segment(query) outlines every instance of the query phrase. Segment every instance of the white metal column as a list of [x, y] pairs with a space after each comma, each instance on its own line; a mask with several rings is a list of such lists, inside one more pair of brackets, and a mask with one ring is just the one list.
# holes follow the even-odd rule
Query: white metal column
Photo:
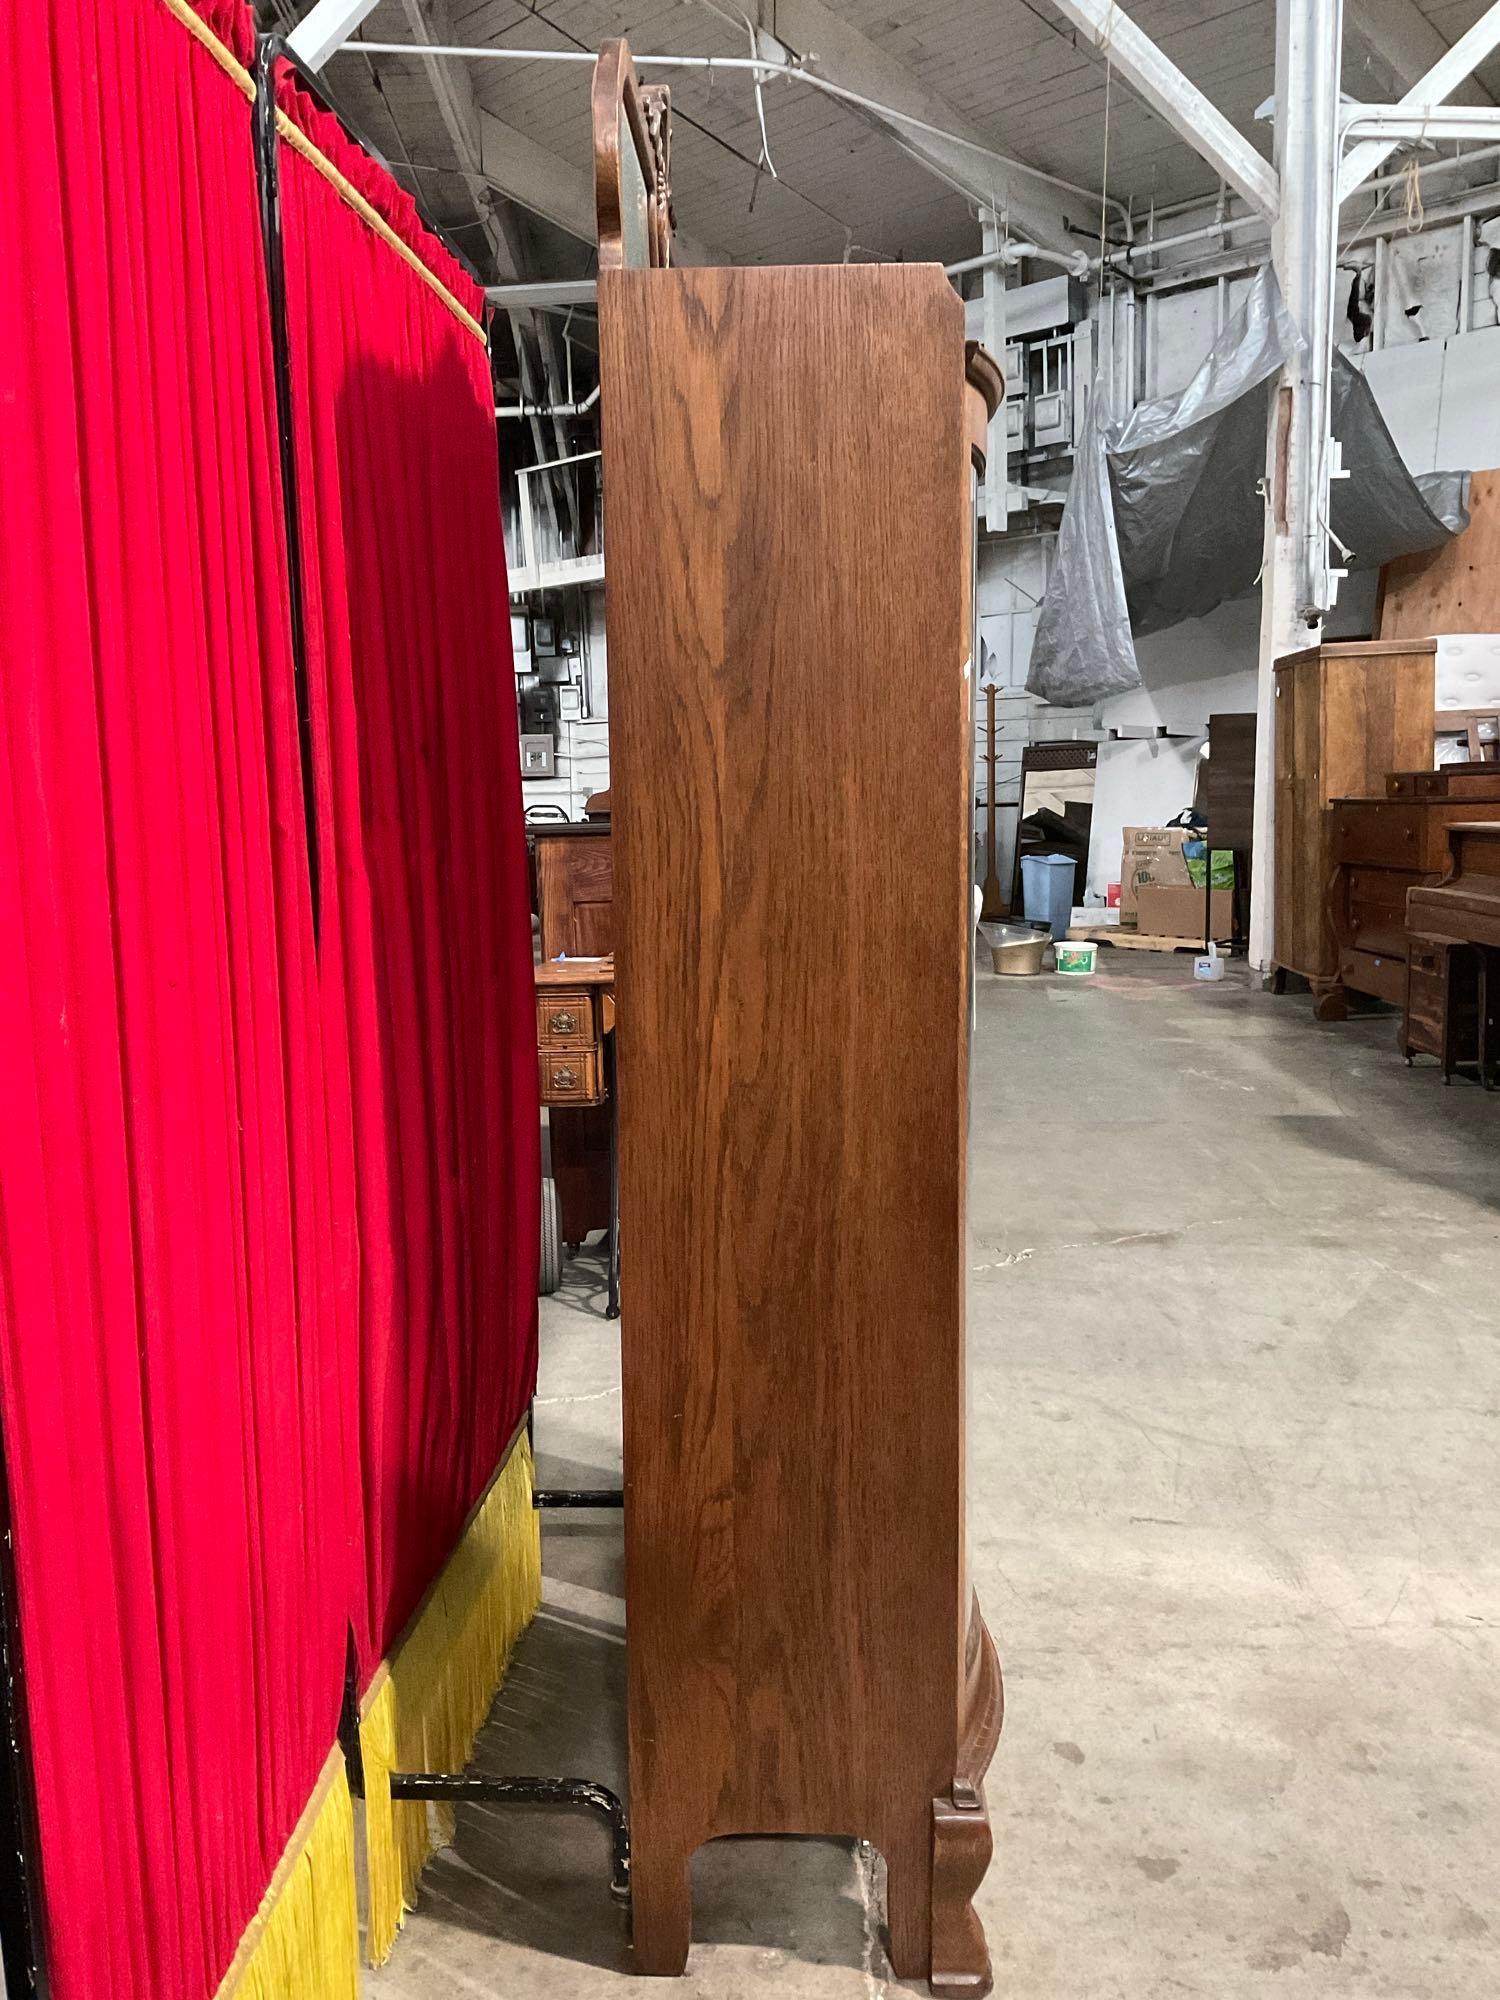
[[1275, 660], [1318, 640], [1331, 591], [1327, 570], [1327, 449], [1339, 138], [1338, 122], [1343, 0], [1277, 0], [1275, 154], [1281, 198], [1272, 236], [1272, 255], [1285, 301], [1305, 341], [1304, 352], [1284, 371], [1272, 412], [1267, 459], [1267, 522], [1262, 591], [1250, 942], [1251, 965], [1265, 971], [1273, 964], [1275, 805]]
[[[1002, 246], [1002, 233], [999, 220], [993, 211], [981, 210], [982, 252], [987, 260], [982, 272], [983, 344], [1003, 373], [1006, 365], [1006, 324], [1005, 271], [998, 261]], [[985, 475], [982, 496], [982, 512], [986, 528], [991, 534], [1004, 533], [1008, 527], [1009, 497], [1008, 451], [1008, 415], [1004, 398], [989, 426]]]

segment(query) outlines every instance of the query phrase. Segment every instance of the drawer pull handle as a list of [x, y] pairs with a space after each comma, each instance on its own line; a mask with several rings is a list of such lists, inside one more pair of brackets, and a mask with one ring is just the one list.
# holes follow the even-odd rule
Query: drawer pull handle
[[553, 1014], [550, 1018], [549, 1025], [555, 1033], [566, 1034], [574, 1032], [577, 1027], [577, 1017], [573, 1012], [564, 1010]]
[[577, 1071], [565, 1066], [553, 1070], [553, 1085], [560, 1090], [570, 1090], [576, 1088], [578, 1083]]

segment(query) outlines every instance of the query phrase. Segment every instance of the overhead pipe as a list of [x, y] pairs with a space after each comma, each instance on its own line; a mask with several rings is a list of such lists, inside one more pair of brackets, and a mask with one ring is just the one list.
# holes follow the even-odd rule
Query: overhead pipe
[[[1240, 215], [1230, 215], [1195, 229], [1153, 239], [1144, 238], [1109, 254], [1103, 262], [1114, 267], [1123, 266], [1135, 259], [1252, 226], [1268, 231], [1269, 225], [1254, 210]], [[1424, 163], [1415, 169], [1418, 180], [1433, 174], [1500, 159], [1500, 143], [1477, 148], [1470, 153], [1441, 157]], [[1371, 190], [1379, 191], [1405, 185], [1409, 177], [1405, 169], [1366, 180], [1351, 200]], [[1348, 242], [1366, 241], [1379, 232], [1370, 226], [1379, 219], [1372, 217], [1352, 234]], [[1500, 185], [1491, 188], [1483, 184], [1465, 193], [1500, 201]], [[1203, 204], [1197, 200], [1173, 205], [1178, 213]], [[1091, 259], [1091, 268], [1099, 269], [1100, 259]], [[971, 269], [969, 263], [948, 269]], [[1396, 218], [1404, 227], [1405, 218]]]
[[[1141, 280], [1141, 289], [1151, 294], [1255, 269], [1266, 261], [1268, 246], [1263, 240], [1217, 256], [1176, 264]], [[1500, 184], [1484, 184], [1426, 206], [1422, 229], [1440, 228], [1483, 210], [1500, 207]], [[1410, 223], [1404, 212], [1389, 210], [1368, 220], [1340, 240], [1341, 251], [1409, 232]], [[1142, 251], [1155, 246], [1141, 245]]]
[[[632, 53], [636, 69], [662, 68], [749, 71], [759, 80], [780, 75], [804, 83], [826, 95], [971, 152], [999, 166], [1113, 210], [1129, 230], [1134, 224], [1125, 203], [1053, 174], [886, 103], [839, 85], [798, 64], [759, 57], [688, 56]], [[590, 50], [521, 49], [454, 44], [385, 42], [360, 39], [347, 41], [331, 54], [394, 55], [408, 57], [498, 61], [595, 63], [596, 55]]]
[[1030, 242], [1011, 242], [996, 252], [982, 254], [945, 265], [944, 270], [949, 277], [995, 268], [1012, 268], [1024, 260], [1034, 260], [1052, 264], [1081, 279], [1087, 276], [1091, 264], [1086, 252], [1056, 252]]
[[1103, 266], [1115, 267], [1126, 265], [1135, 257], [1154, 255], [1160, 251], [1223, 235], [1241, 228], [1257, 224], [1263, 231], [1269, 227], [1264, 217], [1253, 211], [1241, 217], [1225, 217], [1203, 226], [1168, 237], [1145, 239], [1110, 253], [1102, 259], [1096, 257], [1089, 260], [1090, 268], [1098, 270]]
[[584, 415], [596, 405], [600, 396], [600, 385], [596, 386], [582, 401], [545, 404], [528, 403], [524, 399], [514, 404], [495, 405], [496, 419], [518, 419], [535, 417], [560, 418], [576, 418]]

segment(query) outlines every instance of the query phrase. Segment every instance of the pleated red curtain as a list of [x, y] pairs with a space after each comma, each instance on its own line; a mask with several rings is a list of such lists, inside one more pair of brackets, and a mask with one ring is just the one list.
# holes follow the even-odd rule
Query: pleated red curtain
[[[54, 1991], [61, 2000], [195, 2000], [214, 1991], [318, 1776], [336, 1729], [352, 1580], [363, 1575], [352, 1406], [355, 1266], [336, 1252], [336, 1217], [297, 740], [265, 290], [247, 99], [160, 0], [54, 0], [0, 12], [0, 621], [0, 1400], [10, 1478]], [[216, 25], [249, 55], [244, 12], [219, 5]]]
[[420, 273], [289, 143], [281, 149], [288, 330], [301, 513], [322, 890], [322, 993], [331, 1071], [345, 1098], [337, 1140], [358, 1221], [360, 1422], [368, 1572], [358, 1634], [366, 1677], [397, 1636], [449, 1553], [534, 1390], [540, 1161], [530, 917], [490, 368], [477, 320], [483, 293], [422, 226], [411, 203], [284, 72], [280, 103], [414, 254]]

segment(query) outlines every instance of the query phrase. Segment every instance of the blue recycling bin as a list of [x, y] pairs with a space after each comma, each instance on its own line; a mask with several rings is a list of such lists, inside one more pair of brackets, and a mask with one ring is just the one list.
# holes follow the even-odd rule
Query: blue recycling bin
[[1071, 921], [1076, 865], [1074, 858], [1058, 855], [1023, 856], [1021, 864], [1024, 914], [1027, 920], [1047, 923], [1054, 941], [1066, 939]]

